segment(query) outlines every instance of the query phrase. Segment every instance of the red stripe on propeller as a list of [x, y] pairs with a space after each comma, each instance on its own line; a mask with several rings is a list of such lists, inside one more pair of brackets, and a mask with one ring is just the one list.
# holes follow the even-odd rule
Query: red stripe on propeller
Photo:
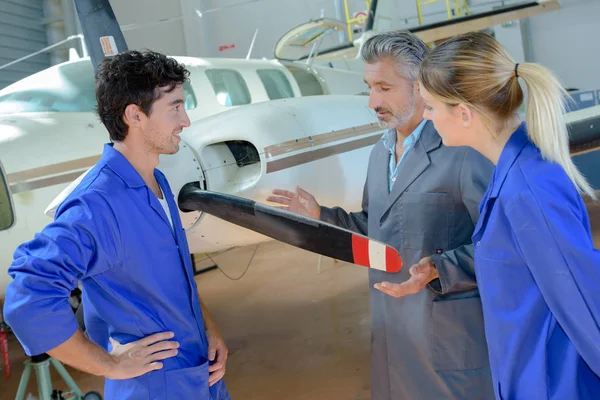
[[354, 260], [354, 264], [361, 265], [366, 267], [370, 267], [369, 250], [369, 240], [365, 238], [354, 235], [352, 235], [352, 248]]
[[389, 246], [386, 246], [386, 271], [394, 273], [399, 271], [402, 267], [402, 259], [399, 253], [393, 248]]

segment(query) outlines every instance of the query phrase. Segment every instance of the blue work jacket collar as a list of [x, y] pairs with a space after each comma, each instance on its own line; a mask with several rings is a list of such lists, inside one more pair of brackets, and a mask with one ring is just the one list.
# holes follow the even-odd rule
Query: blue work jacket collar
[[[159, 215], [170, 228], [171, 224], [163, 208], [160, 204], [157, 197], [152, 193], [139, 173], [125, 157], [119, 151], [115, 150], [112, 143], [110, 144], [105, 144], [101, 162], [108, 166], [115, 174], [119, 176], [128, 187], [133, 189], [145, 187], [147, 192], [147, 200], [149, 204]], [[163, 193], [163, 197], [166, 199], [171, 216], [177, 214], [177, 209], [175, 204], [173, 204], [173, 197], [168, 184], [164, 176], [155, 169], [154, 175]], [[177, 242], [181, 242], [181, 238], [173, 232], [178, 232], [180, 222], [178, 219], [173, 219], [175, 231], [170, 230]]]
[[146, 186], [146, 184], [141, 176], [130, 163], [119, 151], [115, 150], [112, 143], [105, 144], [101, 161], [105, 164], [124, 181], [127, 186], [131, 188], [137, 188]]
[[490, 198], [497, 198], [506, 178], [508, 173], [523, 149], [529, 141], [525, 125], [523, 122], [516, 131], [511, 136], [502, 151], [492, 177], [490, 193]]

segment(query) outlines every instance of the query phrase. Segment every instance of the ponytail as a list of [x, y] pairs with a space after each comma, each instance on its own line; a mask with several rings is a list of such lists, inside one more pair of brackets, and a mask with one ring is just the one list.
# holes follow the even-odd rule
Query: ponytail
[[530, 139], [540, 150], [543, 157], [562, 166], [568, 176], [578, 189], [580, 193], [585, 194], [595, 200], [597, 196], [594, 190], [572, 161], [569, 151], [569, 136], [565, 119], [565, 103], [568, 98], [568, 94], [552, 73], [542, 66], [534, 63], [524, 63], [518, 65], [515, 71], [517, 76], [523, 79], [527, 87], [528, 95], [526, 116], [527, 130]]

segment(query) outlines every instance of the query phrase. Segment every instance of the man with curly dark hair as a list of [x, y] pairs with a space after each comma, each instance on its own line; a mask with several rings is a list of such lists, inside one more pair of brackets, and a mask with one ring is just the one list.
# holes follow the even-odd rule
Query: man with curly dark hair
[[[185, 110], [184, 86], [190, 73], [173, 59], [152, 51], [130, 51], [105, 60], [99, 65], [96, 76], [97, 113], [110, 134], [111, 143], [105, 145], [102, 157], [58, 208], [54, 220], [30, 241], [17, 247], [9, 273], [14, 278], [7, 288], [4, 315], [29, 356], [45, 353], [80, 370], [106, 377], [105, 399], [163, 399], [168, 398], [226, 400], [230, 398], [223, 379], [228, 351], [216, 325], [198, 295], [185, 234], [173, 194], [164, 175], [157, 168], [160, 154], [174, 154], [179, 150], [180, 132], [191, 124]], [[68, 302], [69, 295], [77, 286], [79, 280], [82, 286], [87, 338], [80, 329]]]

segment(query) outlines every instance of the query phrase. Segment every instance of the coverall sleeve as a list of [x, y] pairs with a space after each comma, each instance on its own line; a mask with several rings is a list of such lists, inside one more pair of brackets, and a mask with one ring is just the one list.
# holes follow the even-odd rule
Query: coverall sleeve
[[12, 329], [28, 355], [37, 355], [47, 352], [69, 339], [79, 329], [75, 316], [68, 302], [72, 290], [76, 288], [79, 280], [106, 270], [116, 261], [116, 244], [119, 239], [119, 234], [114, 215], [107, 202], [99, 194], [91, 193], [72, 200], [67, 199], [59, 209], [56, 218], [30, 241], [22, 244], [16, 249], [13, 261], [7, 273], [14, 279], [7, 286], [4, 313], [6, 321]]
[[328, 208], [328, 207], [321, 206], [321, 214], [320, 219], [325, 222], [353, 231], [366, 236], [368, 231], [368, 205], [369, 201], [368, 190], [368, 177], [363, 189], [362, 210], [358, 212], [353, 212], [349, 213], [339, 207]]
[[[442, 253], [430, 255], [438, 270], [439, 278], [430, 283], [430, 288], [440, 294], [445, 294], [475, 289], [477, 285], [474, 266], [474, 245], [470, 243]], [[489, 184], [493, 171], [494, 165], [479, 153], [471, 149], [466, 149], [461, 168], [460, 177], [460, 186], [463, 203], [469, 213], [474, 228], [477, 224], [479, 217], [479, 204]]]
[[600, 375], [600, 295], [598, 289], [600, 285], [600, 253], [594, 246], [587, 219], [583, 217], [586, 212], [583, 203], [556, 192], [551, 195], [537, 196], [530, 191], [521, 194], [507, 206], [507, 216], [518, 248], [550, 310], [581, 356], [595, 373]]

